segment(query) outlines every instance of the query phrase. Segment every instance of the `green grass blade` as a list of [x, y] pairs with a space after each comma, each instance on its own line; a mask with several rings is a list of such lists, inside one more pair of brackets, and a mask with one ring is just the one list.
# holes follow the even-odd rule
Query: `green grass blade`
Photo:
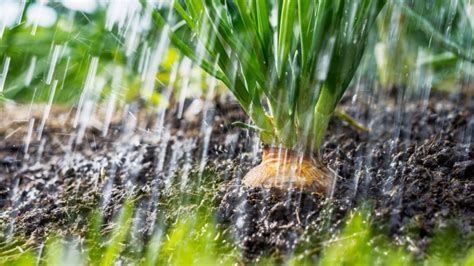
[[100, 229], [102, 225], [103, 220], [102, 216], [99, 211], [94, 211], [91, 215], [90, 223], [88, 226], [87, 234], [86, 236], [89, 262], [94, 263], [100, 261], [100, 258], [103, 251], [101, 244], [101, 233]]
[[186, 6], [190, 13], [192, 18], [199, 21], [200, 18], [203, 14], [204, 5], [202, 0], [185, 0], [185, 2]]
[[191, 30], [195, 31], [196, 27], [192, 17], [188, 15], [184, 9], [178, 1], [179, 0], [174, 0], [174, 4], [173, 5], [175, 9], [181, 17], [185, 20], [187, 24], [191, 29]]
[[108, 244], [105, 250], [101, 264], [102, 265], [109, 266], [114, 265], [116, 261], [122, 250], [122, 246], [124, 241], [126, 240], [128, 235], [133, 213], [133, 208], [131, 203], [127, 201], [124, 205], [122, 209], [116, 225], [115, 226]]

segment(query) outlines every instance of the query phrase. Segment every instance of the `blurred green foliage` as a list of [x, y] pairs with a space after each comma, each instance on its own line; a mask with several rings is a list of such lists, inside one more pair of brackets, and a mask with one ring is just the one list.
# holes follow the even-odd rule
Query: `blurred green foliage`
[[[116, 25], [110, 30], [106, 29], [107, 11], [103, 6], [91, 14], [67, 10], [57, 1], [47, 5], [54, 8], [59, 17], [53, 27], [37, 27], [33, 35], [33, 24], [26, 22], [26, 12], [33, 1], [28, 1], [22, 17], [23, 21], [15, 26], [6, 29], [0, 41], [0, 59], [3, 63], [8, 56], [11, 60], [3, 92], [0, 99], [11, 99], [21, 102], [27, 102], [31, 101], [44, 102], [48, 100], [52, 84], [51, 79], [59, 81], [53, 101], [60, 103], [75, 103], [83, 91], [93, 57], [99, 58], [92, 92], [97, 100], [106, 97], [113, 89], [121, 100], [129, 101], [143, 96], [141, 91], [143, 80], [139, 67], [140, 53], [147, 41], [157, 39], [161, 32], [152, 28], [147, 29], [137, 35], [140, 40], [132, 49], [133, 53], [127, 52], [126, 39]], [[163, 60], [160, 70], [161, 78], [166, 78], [179, 55], [169, 49]], [[160, 99], [160, 93], [157, 88], [152, 94], [147, 96], [152, 103], [157, 103]]]
[[390, 2], [377, 20], [378, 40], [374, 48], [374, 53], [377, 64], [379, 80], [384, 87], [391, 85], [411, 86], [415, 90], [425, 86], [451, 91], [456, 91], [456, 87], [459, 83], [468, 82], [474, 75], [473, 63], [474, 55], [472, 49], [473, 39], [474, 11], [474, 4], [464, 0], [449, 1], [441, 0], [416, 1], [412, 0], [395, 0]]
[[[160, 39], [161, 30], [154, 27], [145, 30], [139, 34], [137, 44], [132, 53], [126, 51], [126, 39], [116, 26], [109, 30], [105, 27], [107, 20], [107, 9], [102, 5], [93, 13], [89, 14], [68, 10], [57, 1], [46, 4], [55, 10], [58, 15], [56, 23], [51, 27], [38, 27], [35, 34], [32, 34], [33, 26], [26, 21], [28, 6], [36, 1], [27, 1], [21, 23], [15, 26], [6, 28], [0, 40], [0, 68], [8, 57], [11, 58], [4, 89], [0, 96], [0, 103], [10, 99], [21, 102], [47, 102], [51, 88], [51, 82], [47, 81], [56, 48], [58, 52], [58, 58], [52, 72], [52, 80], [59, 80], [54, 102], [71, 104], [76, 103], [85, 85], [92, 58], [97, 57], [99, 62], [96, 76], [104, 88], [97, 88], [97, 100], [106, 97], [114, 89], [120, 100], [128, 101], [143, 97], [143, 71], [139, 66], [140, 57], [144, 46], [155, 42]], [[378, 28], [376, 46], [366, 50], [377, 62], [378, 78], [384, 87], [393, 84], [416, 87], [423, 86], [426, 82], [442, 89], [453, 89], [457, 83], [468, 82], [474, 74], [472, 63], [472, 51], [474, 16], [474, 4], [465, 0], [451, 1], [433, 0], [425, 1], [403, 0], [395, 0], [388, 3], [377, 20]], [[171, 47], [162, 63], [157, 78], [157, 86], [151, 95], [145, 95], [147, 101], [156, 104], [164, 100], [161, 93], [170, 81], [170, 73], [174, 64], [182, 57]], [[422, 20], [415, 19], [406, 13], [400, 3], [410, 7], [410, 14], [419, 16]], [[427, 22], [437, 35], [430, 34], [422, 22]], [[112, 88], [116, 77], [121, 77], [118, 88]], [[372, 75], [372, 69], [366, 69], [366, 74]], [[200, 84], [204, 91], [207, 85]]]

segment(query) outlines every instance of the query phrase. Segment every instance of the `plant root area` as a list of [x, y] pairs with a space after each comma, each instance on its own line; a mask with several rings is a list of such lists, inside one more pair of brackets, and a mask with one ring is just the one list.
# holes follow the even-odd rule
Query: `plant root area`
[[[348, 214], [356, 207], [365, 206], [377, 230], [389, 236], [398, 244], [408, 246], [417, 256], [422, 256], [437, 230], [455, 222], [464, 238], [463, 246], [473, 247], [474, 205], [474, 101], [464, 94], [450, 95], [433, 95], [429, 101], [402, 101], [400, 95], [393, 95], [384, 99], [345, 97], [340, 107], [371, 131], [362, 132], [336, 117], [332, 119], [323, 149], [323, 160], [340, 175], [330, 196], [324, 197], [307, 191], [247, 188], [239, 183], [248, 170], [259, 163], [261, 147], [255, 134], [231, 125], [234, 121], [246, 121], [245, 115], [234, 101], [227, 97], [219, 97], [210, 102], [185, 101], [183, 112], [174, 108], [158, 114], [136, 103], [116, 112], [108, 130], [104, 133], [103, 111], [99, 108], [86, 127], [73, 127], [75, 109], [55, 106], [52, 110], [39, 139], [37, 130], [41, 124], [44, 106], [4, 105], [0, 111], [3, 116], [0, 129], [0, 233], [3, 240], [13, 235], [27, 237], [37, 244], [50, 234], [86, 233], [90, 213], [99, 210], [104, 220], [103, 233], [109, 232], [114, 218], [127, 198], [134, 198], [136, 217], [140, 222], [137, 231], [146, 240], [159, 223], [170, 227], [178, 216], [184, 216], [193, 208], [206, 208], [207, 213], [216, 213], [216, 221], [235, 241], [248, 260], [264, 254], [284, 256], [307, 244], [322, 241], [342, 227]], [[27, 128], [34, 117], [33, 131]]]

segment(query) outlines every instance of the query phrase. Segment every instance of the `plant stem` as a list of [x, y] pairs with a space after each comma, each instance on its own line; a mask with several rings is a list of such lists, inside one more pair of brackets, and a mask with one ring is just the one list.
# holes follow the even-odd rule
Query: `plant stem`
[[340, 108], [336, 108], [335, 113], [336, 116], [340, 119], [346, 122], [355, 129], [362, 132], [370, 132], [370, 129], [366, 127], [357, 121], [347, 113], [347, 112]]

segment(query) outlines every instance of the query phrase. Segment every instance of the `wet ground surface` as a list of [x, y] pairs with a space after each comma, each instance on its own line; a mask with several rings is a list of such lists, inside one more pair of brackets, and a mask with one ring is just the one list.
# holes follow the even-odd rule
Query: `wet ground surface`
[[[86, 130], [82, 143], [78, 143], [78, 129], [72, 129], [66, 114], [70, 116], [74, 113], [61, 110], [52, 113], [41, 140], [37, 141], [33, 132], [26, 157], [25, 148], [28, 120], [2, 124], [0, 136], [0, 226], [4, 235], [17, 234], [40, 239], [50, 232], [83, 232], [87, 221], [87, 215], [98, 207], [107, 221], [111, 220], [127, 196], [136, 197], [142, 212], [142, 231], [146, 236], [152, 231], [160, 210], [166, 209], [170, 191], [176, 191], [176, 198], [194, 179], [202, 177], [204, 173], [214, 175], [217, 185], [212, 196], [217, 212], [217, 220], [231, 231], [239, 241], [246, 257], [251, 258], [262, 253], [285, 254], [308, 239], [300, 236], [313, 232], [337, 230], [348, 210], [363, 203], [370, 204], [375, 222], [380, 230], [388, 234], [400, 244], [409, 245], [416, 254], [422, 254], [437, 228], [449, 220], [455, 219], [465, 235], [472, 235], [474, 223], [474, 106], [461, 95], [451, 97], [437, 96], [429, 102], [397, 103], [397, 98], [375, 106], [368, 101], [360, 100], [353, 104], [348, 96], [342, 108], [370, 128], [371, 132], [360, 132], [335, 117], [331, 123], [326, 142], [323, 147], [324, 161], [340, 175], [331, 198], [325, 199], [307, 192], [291, 191], [271, 191], [257, 188], [247, 189], [239, 185], [239, 180], [251, 167], [259, 162], [258, 140], [246, 131], [230, 126], [234, 120], [245, 121], [245, 116], [236, 103], [226, 99], [218, 99], [203, 112], [195, 102], [186, 104], [184, 118], [178, 119], [174, 110], [162, 115], [136, 111], [139, 106], [130, 106], [115, 118], [106, 136], [102, 136], [101, 119]], [[12, 107], [10, 111], [19, 112], [18, 107]], [[473, 242], [466, 242], [466, 246], [473, 246]]]

